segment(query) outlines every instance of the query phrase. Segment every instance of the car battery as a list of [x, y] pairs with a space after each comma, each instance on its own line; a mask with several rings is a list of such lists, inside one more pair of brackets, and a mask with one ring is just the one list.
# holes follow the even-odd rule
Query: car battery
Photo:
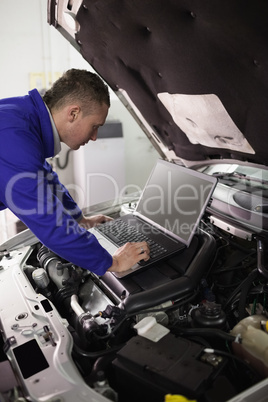
[[166, 394], [179, 394], [191, 399], [197, 399], [204, 391], [208, 384], [225, 364], [225, 360], [218, 356], [214, 356], [212, 363], [205, 359], [202, 346], [189, 340], [175, 336], [169, 333], [159, 341], [155, 342], [140, 336], [133, 337], [118, 353], [117, 358], [113, 361], [114, 373], [116, 377], [116, 382], [120, 384], [120, 389], [124, 389], [125, 394], [124, 397], [129, 401], [146, 401], [163, 402]]

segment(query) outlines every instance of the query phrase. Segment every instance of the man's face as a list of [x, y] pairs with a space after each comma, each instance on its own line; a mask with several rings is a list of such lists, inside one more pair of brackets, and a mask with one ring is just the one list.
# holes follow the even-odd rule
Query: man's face
[[108, 113], [108, 106], [105, 104], [97, 105], [93, 113], [86, 115], [81, 109], [77, 111], [73, 110], [70, 120], [63, 131], [60, 134], [61, 141], [63, 142], [72, 149], [76, 150], [90, 141], [96, 141], [98, 132], [98, 128], [104, 124]]

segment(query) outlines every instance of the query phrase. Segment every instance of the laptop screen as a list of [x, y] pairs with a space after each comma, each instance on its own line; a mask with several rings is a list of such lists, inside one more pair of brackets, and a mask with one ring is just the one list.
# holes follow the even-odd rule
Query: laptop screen
[[159, 229], [175, 237], [189, 247], [189, 245], [204, 212], [217, 182], [216, 178], [191, 169], [187, 168], [162, 160], [158, 160], [147, 182], [137, 205], [135, 213], [146, 221], [154, 225]]

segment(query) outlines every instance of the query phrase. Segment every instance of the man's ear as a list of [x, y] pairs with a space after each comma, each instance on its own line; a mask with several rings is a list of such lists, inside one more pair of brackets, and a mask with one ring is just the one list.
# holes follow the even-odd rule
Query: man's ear
[[76, 105], [73, 105], [68, 108], [68, 121], [71, 122], [75, 121], [76, 120], [78, 116], [81, 111], [81, 108], [80, 107]]

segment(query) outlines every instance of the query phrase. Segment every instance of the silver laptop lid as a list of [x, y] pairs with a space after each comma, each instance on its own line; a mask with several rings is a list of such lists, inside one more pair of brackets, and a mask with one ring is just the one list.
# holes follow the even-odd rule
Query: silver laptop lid
[[188, 247], [214, 190], [217, 180], [215, 177], [162, 160], [158, 160], [151, 173], [142, 193], [136, 208], [135, 214], [164, 232], [179, 240]]

